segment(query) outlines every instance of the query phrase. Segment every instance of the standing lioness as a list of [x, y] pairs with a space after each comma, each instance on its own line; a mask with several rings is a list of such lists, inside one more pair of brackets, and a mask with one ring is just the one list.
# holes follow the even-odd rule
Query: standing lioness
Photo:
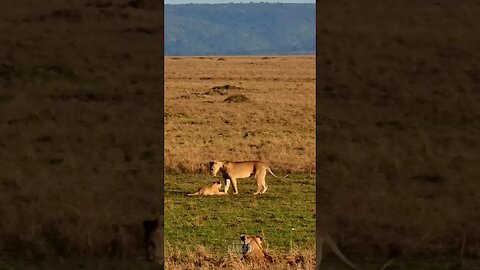
[[275, 177], [279, 179], [270, 169], [264, 162], [260, 161], [243, 161], [239, 162], [223, 161], [213, 161], [209, 162], [210, 172], [214, 177], [220, 171], [222, 175], [226, 182], [224, 192], [227, 193], [230, 185], [230, 181], [233, 183], [234, 194], [238, 194], [237, 184], [236, 180], [240, 178], [246, 178], [254, 174], [257, 185], [257, 189], [254, 195], [266, 193], [267, 187], [265, 179], [267, 171]]

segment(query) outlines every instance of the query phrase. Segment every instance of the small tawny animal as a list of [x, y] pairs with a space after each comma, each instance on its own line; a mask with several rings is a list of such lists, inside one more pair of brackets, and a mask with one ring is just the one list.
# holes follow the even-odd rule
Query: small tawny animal
[[226, 193], [224, 192], [220, 192], [221, 185], [221, 181], [214, 181], [211, 185], [200, 188], [197, 192], [189, 194], [185, 194], [188, 196], [192, 196], [201, 195], [205, 196], [218, 195], [226, 195]]

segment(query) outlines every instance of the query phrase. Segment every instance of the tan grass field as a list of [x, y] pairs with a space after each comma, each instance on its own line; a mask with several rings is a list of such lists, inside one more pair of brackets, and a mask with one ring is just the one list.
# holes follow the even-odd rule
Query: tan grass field
[[[285, 265], [278, 264], [261, 266], [242, 261], [240, 252], [228, 251], [233, 243], [241, 244], [238, 236], [241, 232], [262, 233], [267, 236], [272, 255], [295, 254], [305, 257], [299, 268], [311, 269], [315, 267], [314, 231], [315, 155], [315, 56], [272, 56], [238, 57], [216, 56], [212, 57], [166, 57], [165, 67], [165, 246], [166, 269], [285, 269]], [[277, 176], [291, 174], [287, 179], [277, 180], [267, 175], [269, 189], [265, 195], [252, 197], [254, 185], [251, 179], [239, 180], [240, 195], [231, 195], [220, 198], [184, 198], [184, 194], [212, 181], [213, 177], [208, 175], [207, 163], [213, 159], [238, 161], [245, 160], [263, 160], [268, 162]], [[291, 231], [294, 226], [299, 232]]]
[[[182, 172], [197, 172], [205, 169], [204, 164], [213, 159], [238, 160], [250, 160], [261, 159], [270, 162], [273, 169], [288, 170], [298, 172], [315, 172], [315, 56], [296, 56], [258, 57], [166, 57], [165, 64], [165, 166], [167, 171]], [[234, 95], [244, 95], [247, 100], [236, 100]], [[233, 96], [234, 102], [228, 102], [228, 98]]]

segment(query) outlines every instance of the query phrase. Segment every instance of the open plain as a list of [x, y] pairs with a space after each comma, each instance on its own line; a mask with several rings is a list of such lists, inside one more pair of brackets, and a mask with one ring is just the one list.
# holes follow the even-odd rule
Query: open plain
[[[241, 249], [239, 238], [240, 233], [263, 234], [267, 251], [273, 255], [294, 254], [303, 256], [305, 269], [314, 269], [315, 256], [315, 56], [219, 57], [167, 57], [165, 63], [165, 254], [167, 269], [217, 269], [222, 266], [231, 269], [252, 269], [253, 265], [239, 261]], [[265, 194], [253, 196], [256, 186], [253, 178], [238, 179], [239, 195], [233, 195], [231, 187], [229, 196], [197, 197], [193, 198], [184, 196], [222, 176], [209, 176], [208, 162], [215, 159], [239, 161], [244, 160], [266, 160], [280, 180], [270, 175], [266, 177], [268, 189]]]
[[167, 57], [165, 61], [165, 166], [167, 172], [198, 172], [205, 171], [207, 162], [214, 159], [239, 160], [249, 160], [262, 159], [268, 161], [274, 170], [315, 173], [315, 56], [249, 57], [220, 57]]

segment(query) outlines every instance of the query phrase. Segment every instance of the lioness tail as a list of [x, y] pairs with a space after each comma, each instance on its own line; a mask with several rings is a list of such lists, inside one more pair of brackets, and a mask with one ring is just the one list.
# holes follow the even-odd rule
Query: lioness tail
[[[271, 170], [271, 169], [267, 167], [268, 172], [274, 176], [276, 178], [281, 180], [281, 178], [277, 177]], [[286, 178], [288, 175], [287, 173], [287, 175], [282, 178]]]

